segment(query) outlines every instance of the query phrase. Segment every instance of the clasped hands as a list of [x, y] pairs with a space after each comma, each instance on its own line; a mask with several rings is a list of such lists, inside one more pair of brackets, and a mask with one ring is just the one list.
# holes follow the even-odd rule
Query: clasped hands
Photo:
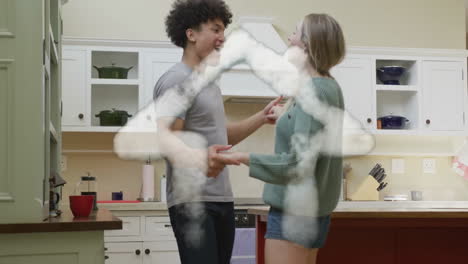
[[[225, 167], [227, 165], [235, 165], [237, 166], [241, 164], [249, 165], [249, 153], [241, 152], [228, 152], [232, 147], [232, 145], [213, 145], [208, 148], [208, 155], [207, 177], [217, 177]], [[265, 124], [275, 124], [276, 121], [283, 112], [283, 105], [279, 103], [282, 99], [281, 96], [270, 102], [263, 110], [262, 113], [263, 114], [262, 121]]]

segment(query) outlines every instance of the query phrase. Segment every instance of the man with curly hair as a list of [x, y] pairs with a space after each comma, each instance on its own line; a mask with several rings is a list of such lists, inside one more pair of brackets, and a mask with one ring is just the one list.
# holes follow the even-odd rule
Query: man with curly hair
[[[279, 99], [273, 101], [261, 111], [242, 121], [235, 123], [226, 124], [222, 97], [220, 89], [214, 82], [199, 92], [186, 111], [176, 116], [170, 128], [173, 131], [189, 131], [198, 133], [205, 137], [208, 143], [207, 180], [203, 185], [199, 196], [196, 200], [187, 201], [178, 199], [181, 195], [176, 193], [179, 189], [175, 188], [174, 169], [169, 161], [166, 162], [167, 172], [167, 201], [172, 227], [177, 240], [180, 258], [183, 264], [193, 263], [216, 264], [229, 264], [232, 252], [235, 232], [233, 195], [226, 165], [239, 165], [238, 161], [222, 156], [219, 152], [230, 149], [231, 145], [237, 144], [255, 131], [264, 124], [272, 124], [276, 121], [269, 114], [271, 108], [278, 103]], [[209, 55], [221, 49], [225, 39], [224, 34], [225, 29], [231, 22], [232, 14], [224, 1], [220, 0], [176, 0], [173, 4], [170, 12], [166, 19], [166, 31], [173, 44], [183, 49], [182, 61], [176, 64], [160, 77], [154, 88], [154, 99], [160, 99], [165, 92], [172, 89], [177, 89], [203, 61]], [[187, 239], [188, 234], [193, 234], [193, 221], [199, 222], [198, 226], [202, 231], [196, 246]], [[189, 208], [195, 205], [202, 210], [201, 214], [191, 214]]]

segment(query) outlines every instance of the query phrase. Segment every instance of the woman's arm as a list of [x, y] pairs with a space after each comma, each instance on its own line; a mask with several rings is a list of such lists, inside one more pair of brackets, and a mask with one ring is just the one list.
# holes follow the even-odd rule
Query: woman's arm
[[[293, 148], [289, 153], [267, 154], [241, 153], [243, 152], [226, 153], [223, 155], [232, 155], [233, 158], [250, 167], [249, 170], [249, 175], [265, 182], [275, 184], [286, 184], [288, 183], [297, 176], [296, 168], [301, 160], [304, 153]], [[298, 106], [295, 107], [299, 108], [295, 112], [295, 121], [292, 133], [294, 135], [303, 135], [308, 141], [302, 144], [309, 144], [308, 140], [317, 132], [323, 128], [322, 124], [306, 113]], [[309, 146], [305, 145], [305, 150], [309, 150]]]

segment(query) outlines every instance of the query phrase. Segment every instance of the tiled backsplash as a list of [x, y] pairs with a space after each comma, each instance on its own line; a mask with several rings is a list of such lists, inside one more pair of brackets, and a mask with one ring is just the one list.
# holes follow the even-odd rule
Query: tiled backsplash
[[[378, 156], [366, 156], [368, 157], [350, 158], [346, 159], [347, 163], [351, 164], [352, 169], [348, 176], [348, 193], [353, 193], [364, 178], [365, 178], [376, 163], [380, 163], [385, 169], [387, 176], [384, 181], [388, 183], [387, 187], [380, 192], [380, 199], [382, 200], [384, 195], [397, 194], [407, 194], [410, 198], [410, 191], [415, 190], [423, 191], [423, 200], [440, 200], [444, 201], [457, 200], [468, 200], [468, 181], [456, 174], [451, 168], [452, 157], [413, 157], [408, 156], [404, 157]], [[435, 160], [436, 168], [436, 173], [423, 173], [422, 162], [424, 158], [430, 158]], [[403, 159], [405, 164], [405, 171], [401, 174], [392, 173], [392, 159]]]
[[[468, 200], [468, 182], [453, 172], [451, 168], [451, 157], [433, 157], [436, 161], [436, 174], [422, 174], [422, 157], [407, 156], [403, 157], [379, 156], [362, 157], [349, 158], [345, 161], [350, 163], [353, 169], [349, 175], [349, 193], [353, 192], [359, 183], [376, 163], [381, 163], [386, 170], [388, 175], [386, 179], [388, 186], [381, 193], [381, 200], [385, 194], [397, 194], [402, 193], [407, 194], [412, 190], [422, 190], [424, 200]], [[67, 183], [64, 188], [64, 198], [72, 193], [77, 182], [88, 171], [98, 179], [99, 200], [111, 200], [111, 192], [124, 191], [124, 199], [133, 200], [137, 198], [140, 191], [142, 166], [145, 162], [139, 161], [130, 161], [122, 160], [112, 153], [87, 153], [64, 153], [67, 157], [67, 169], [63, 174]], [[114, 133], [64, 133], [63, 138], [63, 148], [77, 150], [81, 149], [104, 150], [111, 151]], [[243, 165], [230, 167], [231, 181], [235, 197], [261, 197], [263, 187], [263, 183], [248, 176], [248, 167]], [[234, 150], [261, 153], [272, 153], [274, 145], [274, 126], [266, 125], [234, 148]], [[226, 103], [225, 108], [228, 121], [239, 121], [263, 109], [264, 104]], [[405, 160], [405, 174], [391, 174], [391, 158], [400, 158]], [[159, 198], [159, 178], [164, 172], [165, 168], [164, 161], [153, 162], [155, 166], [155, 195]]]

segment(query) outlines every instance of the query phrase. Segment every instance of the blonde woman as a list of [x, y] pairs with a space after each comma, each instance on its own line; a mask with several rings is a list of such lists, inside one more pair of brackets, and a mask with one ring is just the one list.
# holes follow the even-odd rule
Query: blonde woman
[[[341, 89], [330, 73], [330, 69], [341, 61], [345, 54], [345, 43], [341, 28], [335, 19], [325, 14], [308, 14], [298, 25], [295, 31], [289, 38], [290, 44], [303, 50], [307, 57], [303, 71], [309, 79], [299, 93], [288, 103], [276, 124], [275, 154], [253, 154], [237, 152], [225, 154], [249, 166], [249, 175], [265, 182], [263, 199], [271, 208], [268, 216], [265, 249], [265, 259], [267, 264], [303, 263], [311, 264], [316, 262], [318, 249], [324, 246], [329, 229], [330, 215], [337, 205], [341, 186], [342, 168], [341, 141], [344, 103]], [[305, 100], [308, 95], [312, 100]]]

